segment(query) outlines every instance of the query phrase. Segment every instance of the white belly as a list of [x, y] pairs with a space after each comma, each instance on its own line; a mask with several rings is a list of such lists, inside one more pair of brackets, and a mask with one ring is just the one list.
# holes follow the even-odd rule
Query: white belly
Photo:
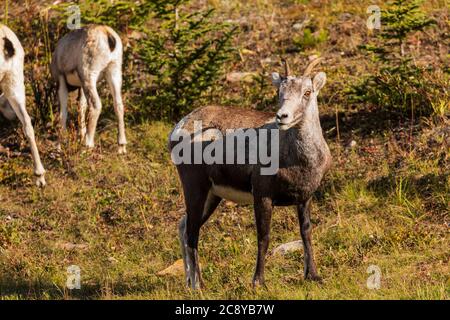
[[227, 186], [215, 185], [213, 184], [212, 188], [211, 190], [213, 194], [224, 199], [240, 204], [253, 204], [253, 195], [249, 192], [244, 192]]
[[73, 72], [68, 74], [66, 74], [66, 79], [69, 85], [76, 87], [80, 87], [82, 86], [81, 81], [76, 71]]

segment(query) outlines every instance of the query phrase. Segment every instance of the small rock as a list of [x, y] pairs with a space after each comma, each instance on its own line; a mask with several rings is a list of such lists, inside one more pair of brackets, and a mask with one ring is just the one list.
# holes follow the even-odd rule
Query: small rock
[[112, 257], [108, 257], [108, 261], [113, 264], [117, 263], [118, 261], [116, 258]]
[[286, 255], [288, 253], [299, 251], [303, 249], [303, 245], [301, 240], [296, 240], [298, 241], [295, 241], [287, 243], [280, 245], [273, 250], [272, 253], [274, 255], [278, 255], [278, 254], [282, 255]]
[[357, 146], [357, 142], [354, 140], [352, 140], [352, 142], [351, 140], [347, 146], [347, 148], [352, 149], [353, 149]]
[[77, 244], [69, 242], [60, 242], [56, 243], [55, 247], [60, 249], [69, 251], [76, 250], [83, 250], [88, 248], [89, 247], [85, 244]]
[[144, 34], [135, 30], [134, 30], [130, 33], [129, 37], [133, 39], [139, 40], [143, 38], [144, 38]]
[[257, 73], [253, 72], [233, 72], [228, 74], [227, 75], [226, 80], [229, 82], [246, 82], [250, 83], [254, 81], [254, 77], [257, 76]]
[[297, 31], [298, 31], [302, 29], [304, 24], [302, 23], [295, 23], [292, 28]]
[[339, 17], [340, 20], [349, 20], [354, 16], [350, 13], [344, 12], [346, 13], [342, 13]]
[[254, 51], [247, 49], [245, 49], [245, 48], [241, 50], [241, 54], [244, 55], [254, 55], [258, 54]]
[[272, 59], [270, 57], [266, 57], [268, 58], [265, 58], [261, 60], [261, 64], [268, 64], [272, 63]]
[[183, 275], [184, 273], [184, 266], [183, 259], [180, 259], [178, 260], [170, 266], [163, 270], [157, 273], [158, 276], [176, 276]]
[[304, 19], [306, 20], [299, 22], [301, 21], [296, 22], [292, 27], [295, 31], [299, 31], [303, 29], [306, 25], [307, 26], [310, 21], [310, 19], [308, 18]]

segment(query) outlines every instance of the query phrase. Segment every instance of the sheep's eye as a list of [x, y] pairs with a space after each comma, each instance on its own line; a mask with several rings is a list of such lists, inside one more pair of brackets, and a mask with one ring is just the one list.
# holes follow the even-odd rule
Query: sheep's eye
[[311, 95], [311, 91], [309, 90], [307, 90], [304, 95], [305, 97], [309, 97]]

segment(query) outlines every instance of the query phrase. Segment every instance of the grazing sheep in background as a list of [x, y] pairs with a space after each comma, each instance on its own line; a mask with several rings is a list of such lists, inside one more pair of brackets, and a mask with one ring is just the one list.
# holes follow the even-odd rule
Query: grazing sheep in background
[[13, 32], [7, 27], [0, 24], [0, 90], [2, 94], [0, 96], [0, 111], [7, 119], [12, 120], [17, 116], [22, 124], [29, 143], [34, 164], [34, 173], [37, 177], [36, 182], [36, 186], [46, 186], [45, 176], [45, 171], [41, 162], [35, 138], [34, 130], [29, 116], [26, 109], [26, 102], [24, 80], [24, 51], [19, 40]]
[[[109, 27], [92, 25], [70, 32], [58, 41], [51, 64], [51, 73], [53, 78], [58, 84], [58, 94], [60, 105], [60, 120], [62, 129], [66, 131], [67, 119], [67, 105], [69, 92], [79, 89], [81, 137], [85, 140], [86, 147], [94, 148], [94, 139], [97, 123], [101, 112], [102, 104], [97, 89], [97, 82], [102, 76], [106, 77], [114, 100], [114, 107], [118, 120], [118, 135], [119, 153], [126, 153], [126, 143], [124, 116], [124, 108], [121, 95], [122, 79], [122, 63], [123, 49], [121, 40], [117, 33]], [[89, 105], [89, 116], [87, 130], [85, 122], [85, 114]]]
[[[178, 123], [171, 135], [169, 144], [173, 156], [179, 142], [175, 136], [182, 132], [191, 137], [190, 144], [194, 152], [188, 156], [196, 157], [195, 151], [199, 144], [201, 151], [220, 141], [211, 137], [210, 131], [217, 130], [224, 133], [230, 129], [246, 128], [242, 131], [255, 130], [259, 136], [264, 129], [275, 130], [279, 129], [279, 170], [273, 175], [261, 175], [262, 163], [229, 164], [227, 155], [220, 156], [220, 161], [210, 164], [204, 163], [176, 163], [183, 188], [187, 214], [180, 220], [179, 229], [187, 282], [193, 289], [198, 289], [202, 284], [198, 255], [199, 231], [223, 199], [243, 204], [253, 204], [257, 229], [258, 253], [253, 285], [257, 286], [264, 283], [264, 274], [265, 258], [269, 243], [270, 228], [273, 206], [297, 206], [300, 230], [304, 248], [304, 275], [306, 279], [320, 280], [314, 260], [311, 239], [310, 205], [313, 194], [318, 188], [325, 173], [329, 170], [331, 163], [331, 155], [321, 129], [317, 99], [319, 93], [326, 81], [326, 73], [320, 72], [312, 79], [309, 74], [318, 61], [314, 61], [308, 66], [303, 77], [293, 77], [288, 75], [288, 68], [286, 64], [286, 76], [282, 77], [277, 73], [272, 74], [273, 83], [279, 90], [279, 109], [276, 115], [254, 110], [208, 106], [195, 110]], [[202, 121], [202, 138], [195, 140], [199, 135], [195, 127], [196, 121]], [[245, 159], [251, 158], [250, 143], [244, 149]], [[234, 155], [243, 150], [234, 146], [234, 150], [226, 150]], [[223, 145], [232, 136], [224, 134]]]

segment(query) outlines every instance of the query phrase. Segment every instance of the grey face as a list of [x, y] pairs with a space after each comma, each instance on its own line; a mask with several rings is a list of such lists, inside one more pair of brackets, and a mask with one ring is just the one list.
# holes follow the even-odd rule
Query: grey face
[[300, 122], [307, 109], [313, 104], [317, 104], [317, 95], [325, 83], [326, 79], [326, 75], [323, 73], [318, 73], [312, 81], [310, 77], [294, 77], [290, 76], [286, 78], [281, 76], [277, 73], [273, 73], [272, 78], [273, 84], [279, 89], [279, 104], [280, 108], [276, 116], [276, 122], [281, 130], [287, 130], [299, 122]]

